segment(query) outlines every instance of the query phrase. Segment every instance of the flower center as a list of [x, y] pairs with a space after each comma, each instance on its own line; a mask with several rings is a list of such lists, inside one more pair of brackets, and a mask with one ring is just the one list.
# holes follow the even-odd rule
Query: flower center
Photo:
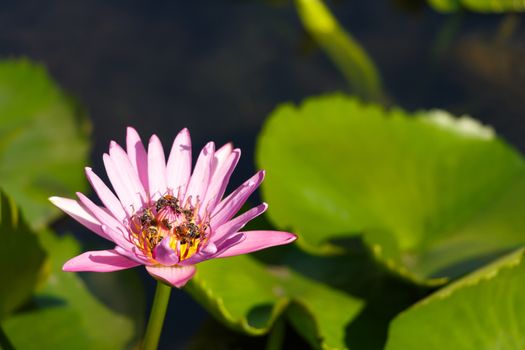
[[202, 219], [199, 215], [199, 202], [197, 198], [195, 206], [191, 203], [193, 198], [189, 197], [183, 206], [175, 196], [167, 194], [155, 201], [150, 205], [143, 208], [135, 213], [131, 218], [131, 234], [134, 244], [150, 259], [155, 260], [157, 253], [156, 247], [165, 239], [171, 249], [177, 254], [179, 261], [187, 259], [195, 254], [206, 241], [208, 236], [206, 232], [209, 226], [209, 221], [206, 214]]

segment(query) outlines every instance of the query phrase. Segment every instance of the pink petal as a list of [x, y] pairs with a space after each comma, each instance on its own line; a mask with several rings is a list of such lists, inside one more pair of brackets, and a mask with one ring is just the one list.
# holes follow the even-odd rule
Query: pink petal
[[233, 150], [233, 146], [232, 143], [227, 143], [215, 151], [214, 157], [214, 161], [212, 169], [212, 175], [216, 170], [222, 166], [222, 165], [230, 155]]
[[114, 250], [119, 254], [130, 259], [131, 260], [135, 261], [142, 265], [150, 265], [151, 263], [151, 259], [147, 257], [136, 247], [131, 247], [131, 250], [125, 249], [119, 246], [115, 246]]
[[217, 246], [212, 242], [208, 242], [202, 249], [201, 251], [205, 254], [215, 254], [217, 251]]
[[[180, 265], [185, 266], [194, 265], [200, 262], [213, 258], [214, 255], [218, 250], [217, 246], [212, 242], [208, 241], [209, 242], [194, 255], [189, 258], [184, 260], [179, 263]], [[230, 241], [226, 242], [221, 243], [231, 245]]]
[[225, 199], [221, 201], [212, 213], [210, 223], [211, 227], [218, 227], [233, 217], [238, 211], [249, 197], [258, 187], [264, 178], [265, 173], [262, 169], [245, 182], [233, 192]]
[[111, 272], [131, 268], [140, 265], [140, 264], [125, 257], [117, 253], [113, 250], [102, 250], [98, 251], [89, 251], [75, 257], [66, 262], [63, 267], [63, 271], [76, 272], [80, 271], [101, 272]]
[[148, 149], [148, 171], [149, 187], [151, 199], [157, 199], [165, 194], [167, 189], [166, 180], [166, 162], [163, 148], [159, 138], [154, 134], [150, 139]]
[[121, 203], [123, 208], [128, 215], [129, 216], [133, 215], [134, 211], [138, 209], [135, 197], [126, 184], [125, 180], [121, 180], [120, 172], [117, 167], [113, 160], [108, 153], [103, 155], [103, 160], [108, 177]]
[[246, 239], [246, 235], [245, 234], [241, 232], [237, 232], [237, 233], [228, 237], [223, 240], [222, 241], [218, 246], [216, 245], [217, 250], [216, 251], [213, 255], [210, 255], [202, 254], [199, 261], [207, 260], [216, 257], [217, 254], [222, 252], [231, 247], [240, 243]]
[[127, 187], [134, 199], [134, 202], [137, 208], [148, 201], [143, 185], [138, 176], [137, 172], [132, 165], [126, 152], [116, 142], [112, 141], [110, 144], [109, 154], [117, 168], [116, 169], [119, 173], [121, 179]]
[[137, 173], [142, 184], [147, 193], [149, 191], [148, 174], [148, 170], [147, 166], [148, 164], [146, 151], [140, 137], [135, 129], [131, 127], [127, 127], [126, 150], [131, 163]]
[[191, 138], [188, 129], [184, 128], [179, 133], [175, 139], [172, 146], [167, 164], [167, 184], [169, 188], [173, 190], [174, 195], [180, 195], [182, 198], [185, 194], [190, 177], [192, 165]]
[[251, 220], [265, 212], [268, 206], [266, 203], [262, 203], [262, 204], [249, 210], [238, 216], [232, 220], [227, 222], [216, 229], [212, 232], [211, 240], [219, 245], [221, 240], [235, 233], [244, 227]]
[[116, 219], [123, 223], [127, 216], [124, 210], [120, 201], [98, 176], [93, 172], [91, 168], [85, 167], [85, 172], [88, 179], [98, 196], [104, 205], [113, 215]]
[[76, 200], [58, 197], [50, 197], [49, 200], [56, 206], [80, 223], [90, 230], [94, 232], [104, 238], [109, 239], [103, 231], [101, 227], [101, 222], [84, 209]]
[[[103, 232], [103, 237], [107, 238], [123, 248], [130, 249], [133, 245], [121, 232], [125, 231], [125, 229], [120, 222], [117, 221], [114, 217], [91, 201], [88, 197], [79, 192], [77, 194], [83, 207], [101, 223], [101, 228]], [[109, 231], [104, 229], [105, 226], [109, 227], [113, 230]]]
[[162, 240], [159, 245], [157, 245], [154, 252], [155, 254], [154, 259], [159, 263], [163, 265], [169, 266], [177, 264], [179, 262], [179, 258], [177, 252], [170, 247], [170, 237], [166, 236]]
[[187, 198], [191, 195], [194, 200], [198, 198], [201, 200], [203, 200], [207, 190], [210, 181], [212, 164], [213, 164], [215, 146], [213, 142], [209, 142], [201, 151], [196, 163], [195, 168], [192, 175], [187, 189], [185, 198]]
[[213, 212], [217, 204], [222, 198], [226, 189], [231, 176], [240, 158], [240, 150], [236, 149], [231, 152], [227, 159], [221, 160], [217, 168], [214, 172], [210, 181], [210, 183], [203, 205], [209, 212]]
[[196, 267], [192, 265], [186, 266], [167, 266], [158, 265], [154, 266], [146, 266], [147, 271], [154, 277], [163, 281], [169, 284], [178, 288], [182, 287], [192, 278], [196, 271]]
[[293, 242], [297, 237], [296, 235], [288, 232], [276, 231], [245, 231], [247, 232], [238, 233], [245, 235], [245, 239], [237, 242], [233, 242], [233, 244], [224, 244], [218, 248], [218, 253], [213, 257], [226, 257], [249, 253], [270, 247], [287, 244]]
[[[205, 261], [217, 257], [217, 252], [221, 252], [231, 247], [240, 243], [246, 239], [246, 235], [243, 233], [237, 233], [223, 240], [218, 246], [214, 244], [208, 249], [202, 249], [194, 255], [187, 259], [180, 262], [180, 265], [187, 266], [195, 265], [200, 262]], [[212, 244], [211, 241], [208, 245]]]

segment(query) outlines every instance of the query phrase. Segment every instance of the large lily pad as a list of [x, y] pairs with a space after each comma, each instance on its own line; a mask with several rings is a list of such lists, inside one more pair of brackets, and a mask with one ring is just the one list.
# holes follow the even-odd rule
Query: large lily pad
[[38, 281], [43, 278], [46, 254], [39, 241], [38, 238], [24, 221], [15, 205], [4, 193], [0, 192], [0, 266], [2, 266], [2, 271], [0, 274], [0, 320], [28, 301], [37, 285]]
[[[110, 309], [91, 294], [86, 285], [76, 274], [63, 272], [61, 268], [64, 261], [79, 252], [79, 244], [70, 236], [58, 237], [48, 231], [41, 234], [42, 241], [51, 259], [51, 273], [46, 283], [37, 293], [35, 297], [35, 307], [18, 313], [7, 319], [3, 326], [5, 332], [15, 348], [26, 349], [120, 349], [131, 347], [134, 339], [134, 325], [131, 319]], [[134, 291], [129, 291], [122, 285], [119, 289], [123, 299], [136, 295]], [[141, 302], [137, 302], [136, 308], [142, 308]]]
[[[338, 349], [383, 349], [389, 323], [393, 317], [423, 296], [426, 291], [391, 275], [375, 262], [366, 248], [358, 238], [343, 242], [347, 249], [346, 253], [335, 256], [315, 256], [298, 249], [295, 244], [268, 249], [248, 256], [214, 260], [198, 265], [197, 274], [186, 289], [219, 320], [231, 328], [252, 335], [258, 335], [268, 332], [277, 318], [286, 318], [300, 335], [315, 348]], [[264, 215], [249, 223], [247, 229], [270, 229], [271, 225]]]
[[523, 260], [524, 250], [519, 250], [468, 276], [440, 290], [401, 314], [393, 321], [390, 330], [386, 350], [414, 350], [419, 349], [436, 350], [440, 349], [487, 350], [497, 349], [516, 350], [525, 348], [525, 281], [525, 264]]
[[37, 65], [25, 60], [0, 61], [0, 181], [3, 187], [21, 207], [31, 227], [39, 228], [60, 214], [58, 209], [48, 203], [47, 198], [53, 195], [68, 195], [85, 188], [85, 180], [83, 176], [82, 168], [86, 163], [88, 147], [86, 130], [88, 125], [85, 119], [80, 117], [78, 107], [58, 87], [49, 76], [43, 66]]
[[263, 198], [271, 204], [268, 213], [272, 222], [281, 229], [290, 229], [300, 235], [299, 244], [308, 251], [321, 254], [336, 252], [338, 247], [330, 244], [330, 240], [362, 234], [376, 256], [394, 271], [418, 281], [441, 277], [455, 277], [469, 271], [525, 241], [525, 163], [520, 155], [494, 134], [493, 130], [468, 117], [456, 118], [443, 111], [419, 112], [411, 115], [399, 109], [386, 110], [378, 106], [361, 104], [358, 100], [341, 95], [310, 98], [299, 107], [288, 104], [279, 107], [268, 120], [259, 138], [257, 156], [259, 167], [269, 170], [262, 188]]
[[231, 328], [253, 335], [260, 335], [268, 332], [274, 322], [285, 310], [299, 332], [316, 347], [332, 349], [346, 349], [346, 327], [360, 313], [364, 302], [340, 290], [328, 286], [321, 282], [298, 273], [284, 265], [274, 266], [264, 264], [249, 256], [240, 256], [225, 259], [219, 259], [199, 264], [197, 274], [185, 289], [213, 314]]

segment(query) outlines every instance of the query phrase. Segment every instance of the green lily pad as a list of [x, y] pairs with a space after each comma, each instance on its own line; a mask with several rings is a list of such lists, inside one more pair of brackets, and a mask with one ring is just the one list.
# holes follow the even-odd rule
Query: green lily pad
[[[131, 319], [109, 308], [91, 294], [86, 285], [77, 274], [62, 271], [62, 264], [69, 258], [79, 253], [79, 244], [70, 236], [59, 237], [49, 232], [42, 232], [41, 237], [42, 243], [45, 247], [51, 259], [52, 271], [45, 285], [35, 295], [35, 308], [19, 312], [5, 321], [3, 328], [7, 336], [17, 349], [121, 349], [132, 347], [135, 336], [134, 331], [136, 327]], [[130, 298], [136, 293], [127, 290], [126, 285], [119, 287], [123, 298]], [[144, 305], [136, 305], [138, 309]], [[27, 335], [29, 329], [31, 337]]]
[[463, 9], [467, 9], [471, 11], [487, 13], [519, 12], [525, 11], [525, 1], [521, 0], [428, 0], [429, 3], [435, 10], [443, 12], [455, 12]]
[[[274, 266], [265, 264], [249, 256], [244, 255], [225, 259], [217, 259], [199, 264], [197, 274], [185, 289], [217, 318], [230, 327], [251, 335], [261, 335], [268, 332], [273, 323], [285, 310], [298, 332], [303, 334], [314, 346], [330, 349], [346, 348], [345, 341], [345, 328], [361, 311], [363, 304], [361, 300], [309, 277], [298, 273], [284, 265]], [[308, 323], [308, 330], [302, 327], [304, 322]]]
[[132, 320], [134, 327], [133, 332], [134, 336], [130, 343], [135, 343], [139, 341], [144, 333], [144, 329], [146, 324], [146, 299], [143, 281], [141, 279], [137, 269], [128, 269], [111, 273], [85, 273], [82, 280], [91, 294], [115, 313], [124, 316], [128, 319]]
[[0, 180], [5, 191], [10, 194], [21, 207], [31, 227], [40, 228], [59, 215], [59, 210], [50, 204], [47, 198], [53, 195], [68, 195], [86, 188], [86, 182], [83, 175], [82, 168], [86, 163], [88, 152], [87, 130], [88, 126], [87, 120], [80, 116], [78, 107], [59, 88], [49, 76], [43, 66], [34, 64], [27, 60], [0, 60]]
[[[268, 249], [250, 255], [209, 261], [198, 265], [197, 274], [185, 289], [216, 318], [230, 328], [251, 335], [262, 335], [272, 328], [271, 339], [275, 340], [274, 321], [280, 318], [276, 327], [282, 326], [282, 319], [286, 318], [300, 335], [315, 348], [338, 349], [362, 349], [379, 350], [384, 348], [389, 323], [393, 317], [427, 294], [428, 290], [408, 282], [390, 273], [375, 261], [360, 239], [352, 239], [340, 243], [345, 245], [346, 253], [335, 256], [315, 256], [297, 248], [295, 244]], [[264, 214], [248, 224], [246, 229], [272, 229]], [[294, 342], [287, 333], [284, 343]]]
[[391, 324], [386, 350], [436, 349], [489, 350], [495, 349], [516, 350], [525, 348], [525, 293], [525, 264], [523, 260], [524, 251], [521, 249], [440, 290], [399, 315]]
[[2, 266], [2, 272], [0, 275], [0, 320], [1, 320], [28, 301], [39, 281], [43, 276], [44, 271], [46, 254], [37, 237], [31, 230], [20, 215], [19, 211], [11, 200], [4, 193], [0, 192], [0, 266]]
[[362, 104], [356, 99], [337, 94], [308, 99], [299, 108], [289, 104], [281, 106], [270, 116], [258, 140], [257, 154], [258, 166], [269, 171], [262, 187], [263, 198], [271, 204], [268, 211], [270, 220], [279, 228], [291, 230], [299, 235], [298, 244], [310, 252], [321, 254], [336, 253], [342, 249], [329, 241], [362, 234], [376, 257], [392, 270], [415, 281], [440, 283], [470, 271], [525, 241], [525, 163], [520, 155], [495, 135], [493, 130], [468, 117], [456, 118], [443, 111], [423, 111], [411, 115], [400, 109], [386, 110], [379, 106]]

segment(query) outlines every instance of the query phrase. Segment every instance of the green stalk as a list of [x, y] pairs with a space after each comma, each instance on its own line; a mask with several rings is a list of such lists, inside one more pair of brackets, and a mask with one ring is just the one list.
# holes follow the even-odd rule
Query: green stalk
[[159, 341], [168, 304], [171, 291], [171, 287], [157, 280], [157, 285], [150, 316], [143, 341], [142, 346], [142, 350], [156, 350], [158, 346]]
[[373, 61], [360, 44], [347, 32], [342, 27], [323, 2], [322, 0], [295, 0], [295, 6], [302, 23], [304, 27], [342, 73], [347, 80], [353, 92], [362, 99], [368, 101], [381, 102], [385, 102], [385, 95], [383, 91], [380, 75]]
[[1, 326], [0, 329], [0, 349], [9, 350], [13, 350], [15, 349], [2, 328]]

